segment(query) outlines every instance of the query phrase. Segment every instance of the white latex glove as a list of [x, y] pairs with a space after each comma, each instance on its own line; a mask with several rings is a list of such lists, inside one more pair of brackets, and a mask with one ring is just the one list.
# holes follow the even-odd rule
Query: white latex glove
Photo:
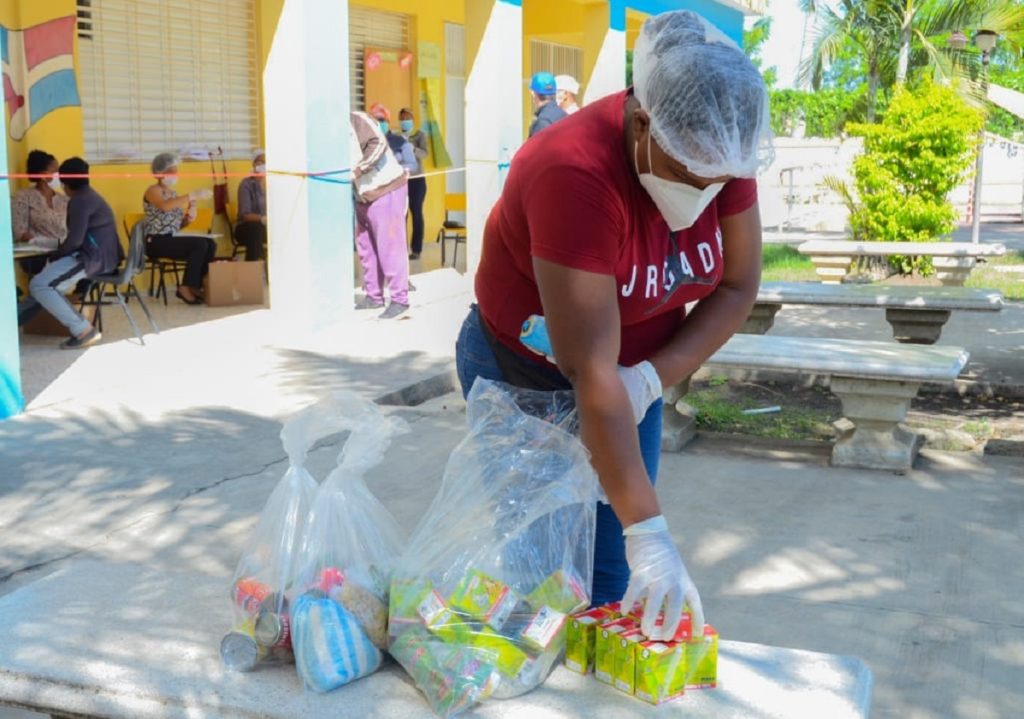
[[662, 384], [654, 367], [649, 361], [644, 361], [636, 365], [629, 367], [618, 366], [618, 373], [628, 393], [632, 406], [636, 425], [641, 422], [653, 402], [662, 397], [663, 391]]
[[[638, 600], [646, 599], [640, 629], [650, 640], [667, 641], [672, 639], [683, 615], [684, 604], [689, 605], [693, 619], [693, 637], [703, 637], [704, 617], [700, 596], [683, 563], [673, 541], [663, 516], [659, 515], [626, 528], [623, 533], [626, 538], [626, 554], [630, 572], [630, 580], [622, 603], [623, 611], [629, 611]], [[660, 627], [656, 626], [658, 615], [663, 610], [665, 623]]]
[[213, 192], [208, 188], [203, 188], [194, 190], [189, 193], [189, 197], [191, 201], [208, 200], [213, 197]]

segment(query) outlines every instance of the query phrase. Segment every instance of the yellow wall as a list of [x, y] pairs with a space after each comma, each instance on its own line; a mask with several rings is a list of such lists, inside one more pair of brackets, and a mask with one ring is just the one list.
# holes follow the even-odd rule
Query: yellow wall
[[[524, 137], [534, 119], [534, 108], [528, 82], [533, 71], [531, 67], [531, 40], [537, 40], [575, 47], [587, 52], [584, 36], [585, 18], [585, 5], [569, 0], [545, 0], [541, 2], [523, 2], [523, 49]], [[594, 58], [583, 57], [584, 69], [594, 62]], [[578, 76], [577, 80], [582, 84], [585, 78]], [[578, 97], [582, 99], [584, 87]]]

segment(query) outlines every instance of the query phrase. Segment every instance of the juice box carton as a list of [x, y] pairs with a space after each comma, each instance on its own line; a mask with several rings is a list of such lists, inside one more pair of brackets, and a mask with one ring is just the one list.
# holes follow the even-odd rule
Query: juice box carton
[[545, 605], [535, 612], [518, 635], [526, 645], [542, 653], [560, 641], [564, 637], [563, 630], [566, 624], [567, 615]]
[[618, 644], [618, 638], [620, 634], [637, 631], [638, 627], [632, 619], [622, 618], [603, 623], [598, 630], [595, 638], [594, 671], [597, 680], [607, 684], [614, 684], [616, 648]]
[[637, 649], [636, 668], [636, 683], [635, 696], [643, 701], [656, 705], [672, 700], [684, 694], [686, 682], [686, 655], [683, 643], [647, 641], [641, 643]]
[[703, 638], [695, 638], [682, 644], [686, 656], [685, 660], [686, 668], [686, 689], [695, 689], [714, 688], [717, 684], [717, 667], [719, 636], [717, 631], [710, 625], [705, 625]]
[[[687, 641], [693, 638], [692, 623], [692, 616], [688, 610], [686, 610], [680, 620], [679, 624], [675, 633], [670, 641], [675, 642], [682, 642]], [[661, 628], [664, 622], [664, 618], [663, 614], [659, 614], [655, 624], [657, 628]]]
[[582, 581], [573, 571], [559, 570], [549, 576], [526, 596], [526, 601], [532, 608], [537, 609], [547, 606], [565, 614], [576, 612], [590, 604], [587, 591]]
[[477, 570], [471, 570], [459, 583], [449, 598], [447, 604], [453, 609], [489, 625], [495, 629], [500, 629], [518, 603], [518, 598], [508, 585]]
[[512, 640], [495, 632], [487, 626], [483, 626], [478, 630], [474, 631], [461, 641], [473, 648], [482, 650], [489, 658], [491, 664], [507, 677], [513, 678], [517, 676], [529, 659], [528, 655]]
[[618, 641], [614, 647], [614, 657], [613, 661], [614, 683], [615, 688], [627, 694], [634, 695], [636, 687], [636, 660], [638, 647], [646, 639], [638, 629], [618, 634]]
[[570, 669], [581, 674], [587, 674], [594, 670], [595, 648], [595, 641], [600, 625], [605, 622], [617, 618], [614, 614], [605, 607], [598, 607], [575, 615], [569, 619], [566, 631], [566, 650], [565, 665]]

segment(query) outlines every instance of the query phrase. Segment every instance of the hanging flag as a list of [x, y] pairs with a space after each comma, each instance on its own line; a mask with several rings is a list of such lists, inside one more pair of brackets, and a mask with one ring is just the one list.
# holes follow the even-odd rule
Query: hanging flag
[[430, 139], [432, 165], [439, 169], [451, 167], [452, 161], [444, 142], [443, 136], [439, 120], [439, 114], [441, 91], [440, 78], [423, 78], [421, 82], [426, 99], [425, 116], [421, 126]]
[[21, 30], [11, 30], [0, 26], [4, 97], [9, 119], [9, 133], [14, 140], [22, 139], [30, 127], [52, 111], [62, 107], [77, 106], [81, 104], [74, 67], [73, 47], [76, 24], [76, 16], [66, 16]]

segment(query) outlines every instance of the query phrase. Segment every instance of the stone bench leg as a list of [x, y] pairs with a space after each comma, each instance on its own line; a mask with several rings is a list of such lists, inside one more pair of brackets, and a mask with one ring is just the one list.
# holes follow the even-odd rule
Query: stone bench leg
[[936, 276], [942, 285], [959, 287], [964, 285], [976, 263], [976, 257], [943, 257], [933, 257], [933, 266], [936, 272]]
[[745, 323], [737, 332], [751, 334], [766, 334], [768, 330], [772, 328], [775, 316], [782, 306], [778, 303], [756, 302], [751, 311]]
[[852, 256], [810, 256], [820, 281], [824, 284], [840, 284], [848, 273], [849, 269], [855, 258]]
[[873, 380], [833, 376], [830, 385], [831, 390], [842, 402], [844, 416], [853, 426], [840, 436], [833, 447], [831, 461], [834, 466], [902, 471], [910, 469], [923, 443], [923, 438], [901, 427], [912, 399], [916, 396], [920, 382]]
[[682, 400], [688, 392], [691, 378], [687, 377], [683, 382], [668, 388], [664, 393], [663, 400], [663, 422], [661, 444], [661, 451], [666, 452], [679, 452], [693, 439], [696, 433], [696, 422], [692, 414], [683, 414], [679, 409]]
[[902, 343], [924, 344], [928, 345], [933, 344], [940, 338], [943, 327], [951, 315], [950, 310], [902, 309], [890, 308], [886, 310], [886, 319], [893, 328], [894, 339]]

